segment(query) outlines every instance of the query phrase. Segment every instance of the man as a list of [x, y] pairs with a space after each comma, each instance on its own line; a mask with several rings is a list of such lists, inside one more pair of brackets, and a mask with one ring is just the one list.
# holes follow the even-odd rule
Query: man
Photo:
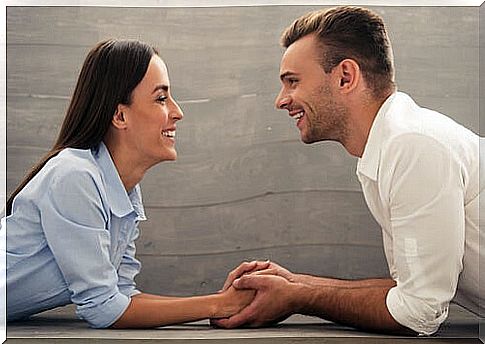
[[382, 228], [385, 252], [392, 278], [347, 281], [292, 273], [275, 263], [265, 262], [244, 263], [230, 273], [223, 288], [256, 289], [256, 297], [248, 307], [233, 317], [214, 321], [216, 325], [228, 328], [240, 326], [259, 326], [279, 321], [295, 313], [312, 315], [371, 331], [431, 335], [447, 317], [449, 304], [452, 299], [477, 314], [484, 314], [483, 302], [480, 306], [478, 263], [484, 261], [484, 250], [479, 251], [479, 239], [485, 242], [484, 234], [478, 228], [478, 198], [483, 186], [479, 186], [479, 137], [447, 117], [436, 112], [418, 107], [409, 96], [396, 90], [391, 47], [382, 18], [367, 9], [346, 6], [310, 13], [298, 19], [283, 33], [282, 43], [286, 49], [280, 65], [281, 90], [276, 100], [276, 107], [287, 111], [297, 122], [302, 141], [308, 144], [324, 140], [339, 141], [351, 155], [359, 157], [357, 171], [368, 207]]

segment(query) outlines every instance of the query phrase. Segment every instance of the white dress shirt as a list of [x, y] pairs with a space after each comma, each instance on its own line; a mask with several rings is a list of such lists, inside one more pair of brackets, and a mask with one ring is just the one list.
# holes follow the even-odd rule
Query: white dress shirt
[[386, 302], [389, 312], [397, 322], [421, 334], [428, 335], [436, 332], [440, 325], [447, 318], [449, 304], [452, 299], [468, 309], [483, 316], [484, 306], [479, 294], [480, 281], [478, 264], [485, 261], [485, 249], [479, 249], [480, 240], [483, 248], [485, 242], [484, 231], [479, 229], [479, 194], [485, 187], [479, 183], [479, 147], [481, 140], [477, 135], [440, 113], [419, 107], [408, 95], [398, 92], [390, 96], [381, 107], [372, 125], [362, 158], [358, 161], [357, 172], [368, 207], [382, 229], [384, 248], [391, 276], [398, 284], [388, 292]]

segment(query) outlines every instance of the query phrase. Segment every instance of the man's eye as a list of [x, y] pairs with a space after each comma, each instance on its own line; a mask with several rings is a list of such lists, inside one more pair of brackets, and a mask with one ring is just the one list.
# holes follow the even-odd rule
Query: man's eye
[[167, 97], [168, 96], [159, 96], [157, 99], [158, 102], [162, 102], [162, 103], [166, 101]]
[[298, 80], [296, 79], [288, 79], [288, 83], [291, 85], [292, 85], [298, 82]]

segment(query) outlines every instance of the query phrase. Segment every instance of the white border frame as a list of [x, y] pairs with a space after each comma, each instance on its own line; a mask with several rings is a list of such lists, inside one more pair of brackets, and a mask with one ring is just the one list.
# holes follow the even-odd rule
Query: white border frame
[[385, 0], [335, 1], [316, 0], [312, 1], [294, 0], [266, 0], [262, 1], [250, 0], [169, 0], [125, 0], [121, 1], [115, 0], [80, 0], [76, 1], [56, 0], [6, 0], [6, 6], [96, 6], [119, 7], [220, 7], [243, 6], [260, 6], [283, 5], [352, 5], [375, 6], [438, 6], [442, 7], [453, 6], [475, 6], [479, 7], [483, 2], [483, 0]]
[[[92, 6], [115, 7], [216, 7], [249, 6], [296, 5], [351, 5], [374, 6], [438, 6], [442, 7], [455, 6], [465, 6], [480, 7], [485, 0], [375, 0], [367, 1], [363, 0], [357, 1], [306, 1], [284, 0], [267, 0], [263, 1], [247, 0], [173, 0], [125, 0], [121, 1], [113, 0], [80, 0], [76, 1], [56, 0], [5, 0], [0, 17], [0, 38], [1, 42], [0, 57], [1, 82], [0, 87], [0, 202], [2, 210], [6, 201], [6, 6]], [[6, 243], [5, 237], [7, 231], [0, 227], [0, 344], [6, 340], [6, 263], [5, 259]], [[484, 338], [481, 332], [479, 337]]]

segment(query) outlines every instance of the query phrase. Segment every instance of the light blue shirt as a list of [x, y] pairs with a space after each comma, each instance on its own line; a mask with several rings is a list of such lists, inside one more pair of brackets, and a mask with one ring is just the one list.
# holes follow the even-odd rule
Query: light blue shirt
[[127, 194], [105, 144], [101, 143], [98, 149], [88, 150], [66, 148], [47, 163], [41, 170], [14, 199], [11, 215], [2, 219], [2, 231], [7, 225], [7, 321], [17, 320], [42, 311], [71, 303], [77, 304], [76, 314], [95, 328], [108, 327], [120, 317], [129, 305], [130, 297], [138, 293], [134, 280], [140, 269], [140, 263], [135, 258], [135, 241], [139, 235], [138, 222], [145, 219], [139, 184]]

